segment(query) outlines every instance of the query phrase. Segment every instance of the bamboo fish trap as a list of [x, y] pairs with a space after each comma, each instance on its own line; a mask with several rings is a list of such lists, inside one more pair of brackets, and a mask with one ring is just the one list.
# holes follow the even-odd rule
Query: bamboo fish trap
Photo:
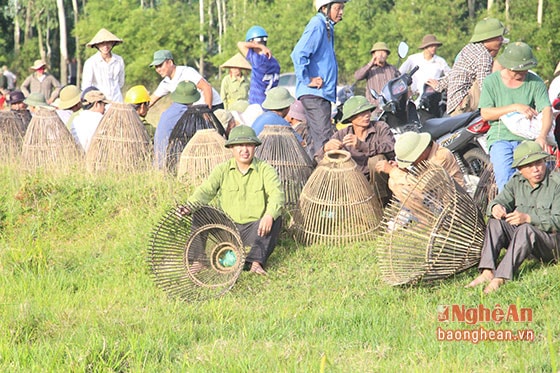
[[487, 207], [490, 201], [491, 201], [497, 196], [498, 192], [497, 186], [495, 180], [492, 163], [489, 162], [481, 174], [477, 187], [474, 194], [473, 199], [475, 203], [479, 208], [483, 216], [486, 212]]
[[227, 215], [215, 207], [187, 205], [191, 213], [184, 215], [179, 212], [179, 207], [171, 209], [164, 217], [153, 232], [148, 255], [149, 266], [156, 284], [170, 295], [188, 301], [197, 301], [220, 296], [232, 288], [244, 267], [245, 259], [245, 253], [241, 238], [235, 225]]
[[30, 122], [23, 141], [22, 150], [22, 168], [26, 170], [31, 171], [40, 168], [64, 171], [68, 170], [83, 159], [83, 154], [68, 129], [60, 119], [54, 110], [43, 108], [38, 108]]
[[290, 126], [270, 125], [265, 125], [263, 131], [258, 135], [263, 144], [255, 149], [255, 156], [265, 161], [274, 167], [278, 173], [285, 195], [285, 207], [292, 210], [297, 204], [301, 192], [303, 188], [313, 171], [313, 164], [307, 153], [297, 139], [294, 131]]
[[179, 180], [183, 181], [192, 186], [197, 186], [206, 180], [215, 166], [226, 161], [232, 157], [231, 150], [225, 147], [225, 139], [214, 129], [204, 129], [196, 132], [192, 138], [187, 144], [181, 155], [177, 173]]
[[166, 168], [170, 173], [175, 174], [180, 157], [187, 144], [193, 137], [196, 132], [203, 129], [216, 129], [221, 136], [225, 136], [225, 131], [222, 125], [209, 108], [205, 105], [195, 105], [190, 107], [182, 116], [174, 127], [170, 135], [169, 142], [167, 147]]
[[470, 196], [456, 184], [443, 168], [426, 162], [410, 174], [414, 186], [403, 192], [403, 201], [392, 200], [385, 210], [382, 225], [387, 229], [380, 235], [377, 247], [378, 262], [382, 278], [391, 285], [399, 285], [417, 282], [421, 280], [432, 280], [445, 278], [476, 265], [479, 261], [484, 238], [485, 224], [482, 215]]
[[14, 115], [15, 119], [16, 117], [16, 122], [17, 126], [21, 133], [21, 136], [24, 137], [27, 129], [32, 118], [31, 113], [27, 110], [15, 110], [10, 112]]
[[294, 212], [293, 227], [296, 239], [305, 244], [325, 244], [340, 246], [348, 243], [373, 239], [378, 225], [382, 215], [382, 211], [379, 200], [375, 197], [371, 186], [365, 177], [357, 168], [349, 153], [345, 151], [329, 151], [325, 156], [308, 180], [301, 192], [297, 207]]
[[111, 170], [122, 172], [128, 172], [145, 169], [150, 167], [151, 142], [148, 134], [139, 116], [131, 105], [122, 103], [112, 103], [97, 127], [86, 155], [86, 167], [91, 172]]
[[18, 122], [22, 122], [11, 111], [0, 111], [0, 162], [8, 164], [17, 160], [21, 154], [23, 139], [23, 134], [18, 126]]

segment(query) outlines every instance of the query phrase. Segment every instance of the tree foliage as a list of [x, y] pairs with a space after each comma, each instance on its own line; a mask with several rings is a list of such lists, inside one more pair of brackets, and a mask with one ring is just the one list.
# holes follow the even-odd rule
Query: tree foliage
[[[253, 25], [262, 25], [269, 34], [269, 46], [280, 63], [283, 72], [294, 70], [289, 54], [315, 10], [311, 0], [295, 1], [261, 0], [204, 0], [204, 22], [201, 27], [199, 17], [199, 0], [91, 0], [79, 2], [79, 21], [75, 23], [71, 1], [64, 0], [69, 38], [68, 54], [80, 56], [84, 60], [96, 51], [84, 46], [101, 27], [106, 28], [125, 41], [113, 50], [124, 58], [126, 65], [126, 85], [144, 84], [152, 90], [160, 79], [148, 66], [155, 50], [171, 49], [178, 64], [186, 64], [197, 68], [202, 59], [206, 78], [216, 84], [219, 78], [219, 65], [237, 52], [236, 43], [244, 39], [246, 30]], [[532, 46], [540, 64], [535, 70], [545, 79], [550, 79], [557, 61], [559, 43], [553, 34], [560, 19], [560, 9], [554, 0], [544, 0], [543, 25], [537, 25], [537, 0], [511, 0], [507, 15], [504, 1], [495, 1], [491, 9], [487, 9], [487, 1], [450, 0], [437, 2], [430, 0], [353, 0], [346, 4], [343, 21], [336, 26], [336, 49], [343, 83], [352, 83], [353, 72], [369, 60], [369, 50], [375, 41], [384, 41], [395, 52], [400, 41], [406, 41], [414, 53], [424, 34], [433, 33], [445, 44], [437, 52], [451, 63], [460, 50], [469, 40], [476, 22], [486, 16], [497, 17], [506, 23], [510, 32], [508, 36], [512, 41], [523, 40]], [[4, 31], [0, 38], [0, 58], [20, 74], [27, 74], [27, 66], [40, 56], [42, 47], [56, 76], [60, 49], [55, 0], [0, 0], [0, 22]], [[14, 21], [17, 16], [21, 30], [21, 49], [16, 53], [14, 49], [15, 43]], [[80, 37], [79, 50], [76, 51], [72, 37]], [[391, 53], [389, 63], [398, 63], [397, 53]], [[470, 16], [469, 4], [474, 5], [475, 17]], [[204, 42], [199, 40], [202, 33]]]

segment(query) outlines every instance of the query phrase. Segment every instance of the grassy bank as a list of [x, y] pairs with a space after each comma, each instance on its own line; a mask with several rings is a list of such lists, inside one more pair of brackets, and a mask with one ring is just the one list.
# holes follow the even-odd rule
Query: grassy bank
[[[557, 371], [559, 354], [560, 268], [531, 262], [524, 266], [518, 279], [489, 296], [463, 287], [476, 273], [472, 270], [440, 283], [400, 288], [389, 287], [380, 280], [376, 263], [374, 243], [362, 243], [343, 248], [301, 247], [286, 235], [269, 261], [269, 276], [264, 278], [243, 272], [234, 288], [222, 298], [191, 304], [171, 299], [152, 282], [146, 261], [150, 232], [168, 208], [186, 197], [190, 192], [174, 180], [158, 174], [86, 176], [77, 172], [67, 176], [19, 174], [15, 168], [3, 166], [0, 170], [0, 307], [0, 371], [97, 371], [292, 372], [323, 371], [332, 372], [424, 371]], [[512, 305], [532, 309], [532, 322], [485, 322], [469, 325], [465, 322], [440, 322], [437, 317], [442, 305], [463, 305], [470, 309], [481, 304], [493, 311], [498, 303], [505, 311]], [[448, 330], [483, 328], [487, 330], [534, 330], [534, 341], [484, 341], [477, 343], [466, 341], [437, 341], [438, 327]]]

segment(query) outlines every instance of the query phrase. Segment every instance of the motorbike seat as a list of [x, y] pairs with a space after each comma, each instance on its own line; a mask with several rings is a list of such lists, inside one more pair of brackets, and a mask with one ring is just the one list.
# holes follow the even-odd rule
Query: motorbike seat
[[452, 117], [433, 118], [425, 121], [422, 125], [421, 132], [426, 132], [431, 134], [434, 140], [442, 136], [447, 133], [451, 133], [462, 127], [466, 126], [473, 119], [481, 115], [478, 109], [477, 111], [460, 114]]

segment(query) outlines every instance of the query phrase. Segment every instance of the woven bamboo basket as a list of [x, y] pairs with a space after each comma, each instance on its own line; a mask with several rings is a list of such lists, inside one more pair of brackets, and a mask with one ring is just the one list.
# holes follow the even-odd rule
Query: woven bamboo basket
[[20, 131], [22, 137], [24, 137], [27, 129], [32, 118], [31, 113], [27, 110], [15, 110], [10, 112], [17, 118], [17, 126]]
[[479, 208], [483, 216], [486, 212], [487, 207], [490, 201], [491, 201], [497, 196], [498, 192], [497, 186], [495, 182], [493, 167], [492, 163], [489, 162], [483, 171], [480, 176], [479, 182], [476, 189], [474, 194], [473, 199], [475, 203]]
[[382, 215], [382, 211], [379, 200], [375, 197], [371, 186], [365, 177], [357, 168], [349, 153], [345, 151], [333, 151], [327, 152], [308, 180], [301, 192], [297, 207], [294, 211], [292, 227], [297, 240], [305, 244], [325, 244], [339, 246], [349, 243], [373, 239], [378, 225]]
[[20, 119], [13, 114], [13, 112], [7, 111], [0, 111], [0, 162], [8, 164], [17, 161], [21, 154], [23, 139], [23, 135], [18, 124], [21, 123]]
[[391, 285], [399, 285], [445, 278], [476, 265], [479, 261], [484, 237], [485, 225], [484, 218], [470, 196], [454, 182], [444, 169], [436, 165], [425, 163], [412, 172], [410, 177], [414, 186], [410, 189], [403, 192], [404, 196], [402, 201], [392, 200], [385, 210], [382, 225], [387, 229], [380, 235], [377, 247], [378, 262], [382, 278]]
[[190, 107], [182, 116], [174, 127], [170, 135], [169, 141], [166, 153], [166, 168], [170, 173], [175, 174], [177, 170], [177, 166], [181, 155], [188, 142], [191, 140], [196, 132], [203, 129], [216, 129], [220, 135], [225, 136], [225, 131], [222, 125], [209, 108], [205, 105], [195, 105]]
[[58, 116], [54, 110], [43, 108], [38, 108], [30, 122], [23, 141], [21, 163], [22, 161], [22, 168], [28, 171], [32, 171], [38, 168], [61, 171], [65, 171], [70, 169], [83, 160], [83, 154], [67, 128]]
[[215, 129], [204, 129], [196, 132], [183, 151], [180, 160], [177, 173], [178, 179], [192, 186], [197, 186], [207, 179], [214, 167], [230, 159], [232, 156], [231, 150], [225, 147], [225, 141], [224, 137], [219, 135]]
[[121, 172], [129, 172], [141, 170], [150, 167], [151, 143], [149, 136], [139, 116], [131, 105], [122, 103], [112, 103], [97, 127], [86, 155], [86, 166], [89, 172], [106, 171], [111, 170]]
[[301, 192], [303, 188], [313, 171], [313, 164], [307, 153], [297, 139], [295, 132], [290, 126], [269, 125], [265, 125], [263, 131], [258, 135], [263, 144], [255, 149], [255, 156], [265, 161], [274, 167], [278, 173], [285, 195], [285, 207], [292, 210], [297, 204]]
[[189, 205], [190, 214], [182, 215], [177, 208], [173, 208], [166, 214], [153, 232], [148, 255], [149, 266], [156, 284], [171, 296], [180, 298], [187, 301], [198, 301], [210, 298], [219, 297], [233, 287], [244, 266], [245, 260], [245, 253], [241, 238], [235, 225], [227, 215], [220, 210], [213, 207]]

